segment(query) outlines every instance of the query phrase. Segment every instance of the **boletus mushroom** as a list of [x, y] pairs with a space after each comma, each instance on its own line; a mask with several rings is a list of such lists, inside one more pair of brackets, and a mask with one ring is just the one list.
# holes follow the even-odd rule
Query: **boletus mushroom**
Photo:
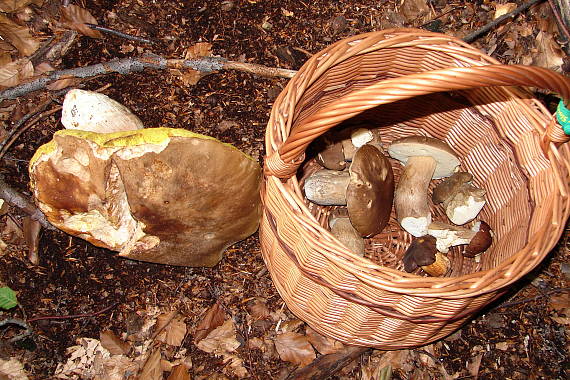
[[348, 215], [344, 216], [337, 215], [332, 217], [329, 222], [330, 231], [339, 241], [345, 245], [348, 250], [357, 255], [362, 257], [365, 253], [365, 241], [355, 229], [349, 219]]
[[475, 234], [469, 243], [463, 251], [463, 256], [467, 257], [472, 258], [484, 252], [492, 245], [493, 237], [493, 233], [490, 227], [486, 222], [482, 221], [476, 221], [471, 229]]
[[395, 191], [394, 202], [397, 218], [402, 228], [415, 237], [419, 237], [427, 234], [427, 229], [431, 221], [431, 214], [428, 199], [428, 187], [432, 178], [436, 179], [450, 176], [460, 163], [454, 151], [444, 142], [434, 138], [422, 136], [412, 136], [396, 140], [390, 145], [388, 151], [391, 157], [401, 162], [405, 167]]
[[462, 225], [474, 219], [479, 213], [486, 203], [485, 196], [486, 192], [485, 190], [474, 186], [471, 182], [473, 178], [471, 174], [464, 172], [457, 172], [437, 185], [434, 189], [432, 196], [434, 203], [442, 203], [446, 213], [451, 222], [458, 225]]
[[404, 254], [402, 260], [404, 264], [404, 270], [407, 272], [412, 272], [419, 267], [425, 272], [431, 276], [443, 276], [450, 269], [450, 261], [446, 256], [437, 250], [436, 245], [436, 240], [433, 236], [425, 235], [425, 236], [414, 238], [412, 242]]
[[207, 136], [197, 134], [181, 129], [151, 128], [108, 134], [71, 130], [56, 131], [52, 141], [40, 147], [31, 160], [29, 166], [32, 191], [37, 204], [52, 224], [70, 234], [87, 240], [95, 245], [117, 251], [122, 257], [164, 264], [194, 266], [212, 266], [219, 262], [225, 249], [232, 244], [250, 235], [257, 229], [261, 212], [259, 195], [261, 170], [257, 162], [234, 147]]
[[78, 89], [71, 89], [65, 96], [62, 108], [62, 115], [61, 122], [66, 129], [82, 130], [100, 133], [111, 133], [130, 130], [137, 130], [143, 128], [143, 124], [139, 118], [131, 112], [128, 108], [107, 96], [100, 93]]
[[353, 127], [343, 131], [346, 134], [350, 133], [349, 137], [342, 139], [341, 143], [343, 150], [344, 159], [349, 162], [353, 160], [354, 155], [358, 149], [366, 144], [371, 145], [379, 149], [382, 149], [381, 142], [381, 138], [378, 130], [359, 127]]
[[388, 160], [378, 149], [373, 146], [366, 144], [356, 152], [348, 171], [320, 170], [307, 178], [304, 185], [305, 196], [312, 202], [322, 205], [346, 205], [350, 219], [355, 229], [364, 237], [372, 236], [380, 232], [388, 223], [392, 205], [394, 189], [394, 180], [392, 168]]

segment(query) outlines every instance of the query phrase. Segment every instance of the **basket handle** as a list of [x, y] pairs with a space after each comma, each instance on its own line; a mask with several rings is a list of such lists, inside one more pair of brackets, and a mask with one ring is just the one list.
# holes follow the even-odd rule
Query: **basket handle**
[[[285, 179], [293, 176], [304, 159], [305, 148], [315, 139], [343, 121], [374, 107], [417, 96], [440, 92], [498, 86], [530, 86], [548, 90], [558, 94], [567, 106], [570, 99], [570, 79], [551, 70], [540, 67], [519, 65], [491, 65], [451, 68], [411, 74], [394, 78], [385, 79], [367, 87], [354, 91], [331, 103], [306, 118], [303, 122], [292, 129], [290, 135], [280, 148], [265, 158], [265, 174]], [[565, 135], [561, 128], [551, 128], [549, 139], [560, 143], [567, 142], [570, 137]]]

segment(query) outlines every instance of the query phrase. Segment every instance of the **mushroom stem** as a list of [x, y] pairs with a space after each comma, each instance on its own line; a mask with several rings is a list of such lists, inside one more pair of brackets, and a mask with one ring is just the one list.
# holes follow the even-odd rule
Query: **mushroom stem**
[[431, 222], [431, 214], [428, 202], [428, 187], [434, 173], [436, 166], [436, 161], [432, 158], [428, 156], [414, 156], [409, 157], [395, 192], [394, 203], [397, 217], [400, 224], [403, 228], [415, 237], [420, 237], [427, 234], [427, 230], [428, 226]]
[[347, 204], [346, 197], [346, 193], [350, 180], [350, 175], [347, 171], [326, 170], [319, 170], [307, 178], [304, 185], [305, 194], [308, 200], [314, 203], [325, 206], [337, 205], [342, 206]]
[[364, 240], [352, 225], [348, 217], [338, 217], [330, 220], [329, 225], [331, 229], [331, 233], [343, 244], [348, 248], [348, 250], [357, 255], [363, 257], [365, 253], [365, 244]]

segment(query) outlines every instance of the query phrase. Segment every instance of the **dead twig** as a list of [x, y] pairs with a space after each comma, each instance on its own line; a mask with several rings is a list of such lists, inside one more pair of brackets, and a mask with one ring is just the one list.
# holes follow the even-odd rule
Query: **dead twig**
[[86, 23], [84, 24], [89, 27], [91, 29], [110, 34], [126, 39], [139, 42], [151, 44], [155, 44], [155, 42], [151, 40], [140, 37], [127, 34], [113, 29], [94, 24]]
[[120, 302], [116, 302], [105, 308], [95, 312], [78, 314], [70, 315], [63, 315], [55, 316], [57, 315], [47, 316], [40, 316], [31, 318], [27, 320], [28, 323], [41, 320], [60, 320], [69, 319], [86, 318], [96, 316], [104, 313], [112, 309], [117, 306]]
[[470, 34], [463, 38], [463, 41], [470, 43], [474, 41], [484, 34], [488, 32], [496, 27], [504, 21], [509, 18], [511, 18], [521, 13], [533, 5], [545, 0], [530, 0], [512, 11], [496, 19], [474, 32]]
[[116, 59], [103, 63], [51, 72], [35, 80], [4, 90], [0, 92], [0, 101], [7, 99], [13, 99], [37, 90], [44, 88], [47, 84], [64, 77], [69, 77], [86, 78], [104, 74], [115, 73], [126, 74], [134, 72], [139, 72], [145, 69], [161, 70], [173, 68], [183, 68], [196, 70], [205, 73], [209, 73], [222, 70], [235, 70], [248, 72], [256, 75], [268, 77], [274, 77], [291, 78], [297, 72], [294, 70], [267, 67], [261, 65], [231, 61], [218, 57], [205, 57], [187, 60], [179, 59], [167, 59], [163, 57], [155, 55], [145, 55], [147, 56], [120, 59]]
[[551, 290], [536, 296], [515, 301], [509, 302], [504, 303], [496, 307], [497, 309], [502, 308], [509, 307], [517, 305], [524, 303], [531, 302], [555, 293], [561, 292], [570, 291], [570, 287], [565, 287], [567, 288], [561, 288], [553, 289]]
[[6, 201], [13, 206], [18, 207], [27, 214], [33, 219], [37, 221], [45, 228], [51, 230], [56, 230], [56, 228], [48, 221], [43, 213], [31, 202], [24, 196], [5, 182], [3, 176], [0, 175], [0, 197]]
[[16, 325], [24, 329], [24, 332], [21, 333], [13, 337], [8, 341], [11, 342], [11, 343], [22, 340], [33, 333], [33, 331], [29, 325], [24, 321], [19, 319], [7, 319], [0, 321], [0, 327], [2, 327], [8, 325]]
[[566, 42], [570, 41], [570, 32], [567, 27], [563, 19], [557, 6], [555, 5], [554, 0], [548, 0], [548, 2], [553, 13], [556, 19], [560, 29], [566, 37]]

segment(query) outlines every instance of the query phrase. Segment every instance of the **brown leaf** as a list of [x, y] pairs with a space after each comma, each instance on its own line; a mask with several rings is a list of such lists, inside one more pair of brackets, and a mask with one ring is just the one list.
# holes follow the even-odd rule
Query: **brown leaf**
[[[270, 316], [270, 312], [266, 305], [265, 300], [258, 298], [257, 298], [253, 304], [249, 306], [248, 310], [250, 314], [254, 319], [255, 320], [259, 320], [268, 318]], [[221, 122], [224, 123], [224, 121]]]
[[221, 307], [219, 302], [216, 302], [206, 313], [196, 328], [194, 335], [194, 342], [195, 344], [206, 337], [211, 331], [220, 326], [224, 323], [225, 317], [225, 313]]
[[23, 241], [23, 233], [21, 228], [14, 222], [12, 218], [7, 218], [6, 221], [4, 230], [2, 230], [2, 239], [14, 244], [21, 244]]
[[5, 16], [0, 14], [0, 34], [3, 39], [7, 41], [17, 49], [22, 56], [29, 56], [37, 50], [40, 44], [39, 41], [32, 37], [27, 27], [16, 24]]
[[190, 375], [188, 369], [185, 365], [181, 364], [176, 366], [175, 366], [168, 377], [167, 380], [190, 380]]
[[39, 247], [39, 236], [41, 229], [41, 224], [37, 221], [28, 216], [23, 219], [23, 229], [24, 239], [28, 247], [28, 258], [31, 263], [38, 265], [39, 263], [38, 249]]
[[235, 355], [230, 354], [228, 355], [224, 355], [223, 363], [230, 363], [226, 368], [228, 368], [232, 375], [236, 376], [239, 378], [245, 378], [249, 376], [249, 374], [246, 369], [243, 365], [243, 359], [242, 359]]
[[164, 343], [168, 344], [172, 346], [180, 346], [183, 341], [187, 331], [187, 327], [182, 317], [174, 317], [173, 319], [172, 313], [176, 313], [176, 311], [171, 312], [162, 314], [157, 317], [156, 330], [162, 330], [160, 334], [155, 338]]
[[482, 359], [483, 355], [484, 354], [478, 354], [470, 359], [468, 366], [467, 364], [467, 369], [471, 377], [475, 380], [477, 380]]
[[551, 308], [555, 311], [560, 313], [560, 312], [564, 313], [566, 309], [570, 308], [570, 293], [567, 292], [559, 294], [550, 296], [550, 298], [549, 303]]
[[15, 86], [21, 83], [25, 79], [32, 77], [34, 71], [33, 64], [26, 58], [24, 58], [13, 62], [11, 62], [1, 67], [0, 68], [0, 86], [9, 87]]
[[311, 363], [315, 359], [316, 355], [307, 337], [298, 333], [290, 332], [286, 332], [275, 337], [275, 346], [279, 355], [282, 360], [291, 362], [301, 366], [305, 366]]
[[182, 70], [176, 69], [171, 69], [170, 72], [178, 77], [181, 81], [184, 86], [192, 86], [199, 82], [200, 79], [209, 74], [210, 73], [206, 73], [191, 69]]
[[306, 333], [308, 340], [319, 353], [324, 354], [331, 354], [337, 352], [345, 346], [341, 342], [324, 336], [318, 333], [308, 326]]
[[563, 63], [563, 59], [565, 54], [554, 38], [552, 34], [541, 31], [536, 35], [536, 45], [538, 49], [538, 54], [533, 54], [533, 64], [539, 66], [554, 70], [560, 71], [560, 68]]
[[26, 6], [33, 2], [33, 0], [0, 0], [0, 11], [8, 13], [17, 11], [18, 10], [25, 7]]
[[49, 72], [53, 71], [56, 69], [48, 62], [42, 62], [36, 66], [35, 69], [34, 75], [40, 75]]
[[54, 91], [60, 90], [69, 87], [74, 87], [78, 85], [81, 81], [81, 79], [79, 78], [73, 77], [69, 77], [67, 78], [63, 78], [50, 83], [45, 87], [48, 89]]
[[119, 338], [113, 332], [109, 330], [105, 330], [100, 333], [100, 341], [102, 346], [106, 349], [113, 355], [127, 355], [130, 350], [130, 345]]
[[138, 379], [139, 380], [163, 380], [162, 374], [161, 361], [161, 354], [159, 349], [155, 349], [150, 355], [145, 364]]
[[84, 35], [95, 38], [101, 38], [103, 37], [101, 33], [88, 27], [86, 24], [98, 24], [97, 20], [93, 17], [89, 11], [81, 7], [74, 5], [69, 5], [66, 7], [61, 7], [62, 20], [61, 21], [64, 25]]
[[186, 51], [184, 58], [187, 60], [195, 58], [202, 57], [211, 56], [212, 54], [212, 44], [205, 42], [199, 42], [201, 43], [196, 43], [196, 44], [189, 47]]
[[232, 319], [229, 319], [220, 326], [213, 330], [203, 339], [198, 342], [196, 346], [203, 351], [217, 355], [222, 355], [230, 353], [236, 350], [240, 345], [236, 338], [235, 326]]
[[506, 14], [511, 12], [517, 7], [517, 3], [506, 3], [502, 4], [496, 4], [496, 6], [495, 13], [493, 18], [496, 19]]

